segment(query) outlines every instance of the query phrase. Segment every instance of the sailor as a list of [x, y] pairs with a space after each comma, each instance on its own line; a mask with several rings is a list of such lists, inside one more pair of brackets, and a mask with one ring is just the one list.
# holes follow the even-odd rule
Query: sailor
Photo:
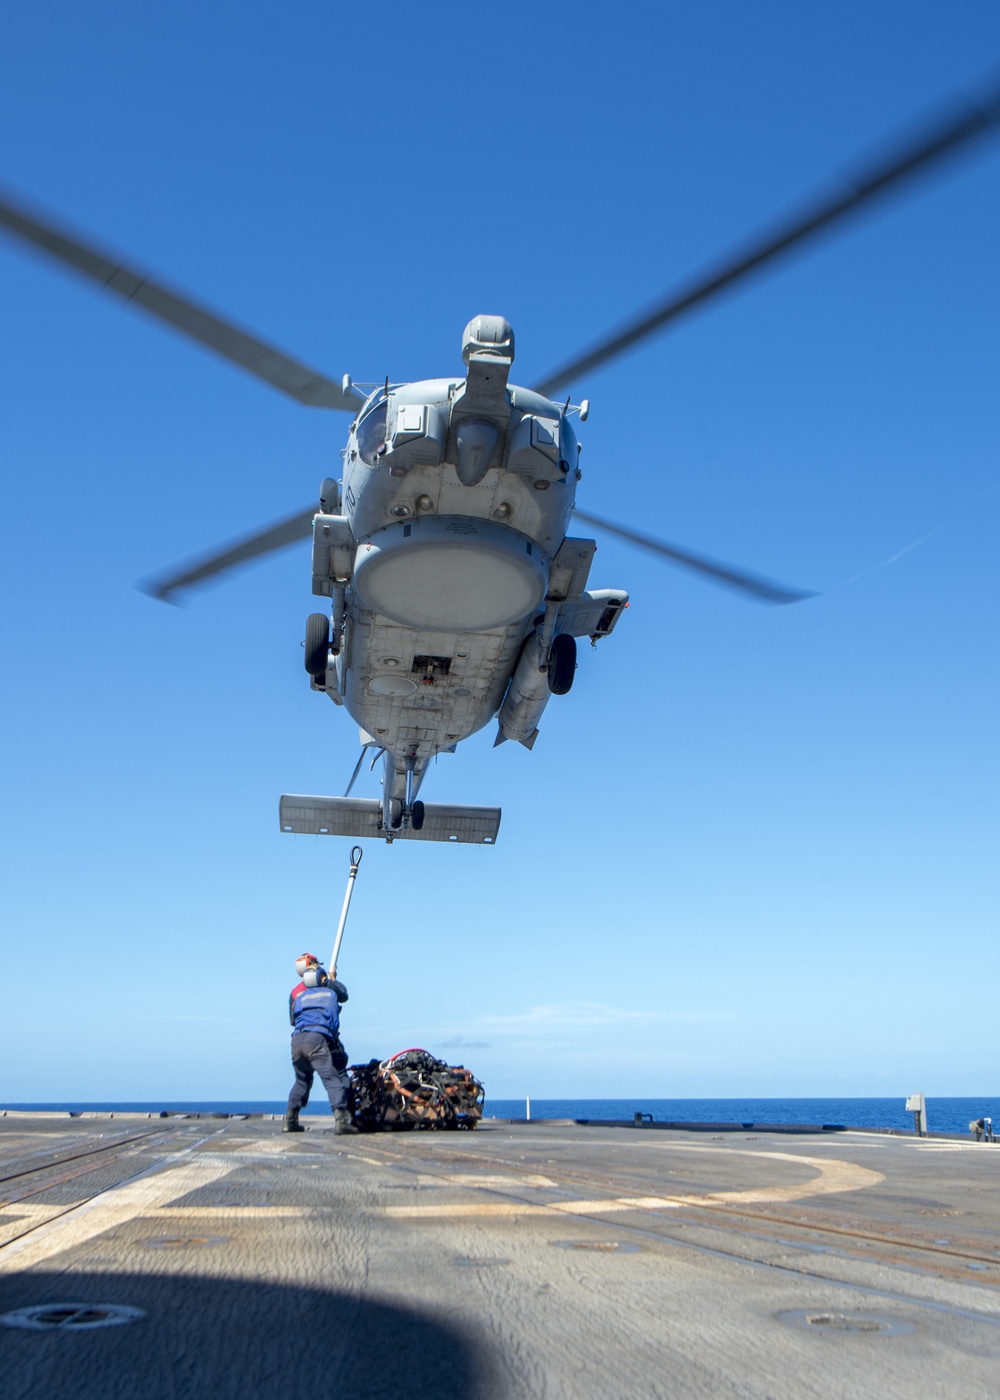
[[291, 1050], [295, 1081], [288, 1099], [283, 1132], [304, 1132], [299, 1120], [300, 1113], [307, 1103], [314, 1078], [318, 1074], [327, 1092], [334, 1119], [334, 1133], [357, 1133], [347, 1103], [348, 1078], [346, 1071], [348, 1058], [339, 1038], [340, 1006], [348, 1000], [347, 990], [336, 978], [336, 968], [328, 975], [315, 955], [306, 953], [296, 960], [296, 969], [302, 979], [289, 996], [289, 1016], [292, 1027]]

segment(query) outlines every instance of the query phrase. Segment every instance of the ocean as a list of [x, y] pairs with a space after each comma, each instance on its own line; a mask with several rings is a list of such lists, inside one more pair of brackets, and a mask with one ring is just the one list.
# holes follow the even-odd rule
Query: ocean
[[[574, 1099], [531, 1099], [531, 1117], [534, 1121], [548, 1118], [632, 1121], [636, 1113], [652, 1114], [653, 1121], [826, 1124], [853, 1127], [913, 1130], [913, 1116], [905, 1111], [903, 1096], [887, 1098]], [[0, 1108], [20, 1111], [110, 1112], [284, 1113], [285, 1101], [160, 1101], [144, 1102], [0, 1103]], [[991, 1096], [927, 1098], [928, 1129], [932, 1132], [967, 1133], [969, 1122], [987, 1115], [1000, 1131], [1000, 1098]], [[486, 1099], [485, 1116], [523, 1120], [527, 1114], [525, 1099]], [[321, 1091], [307, 1110], [322, 1113], [328, 1111]]]

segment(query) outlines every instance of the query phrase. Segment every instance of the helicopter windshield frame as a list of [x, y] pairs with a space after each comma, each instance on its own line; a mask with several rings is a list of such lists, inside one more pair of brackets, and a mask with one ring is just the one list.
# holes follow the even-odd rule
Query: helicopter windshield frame
[[380, 448], [384, 446], [386, 438], [389, 394], [383, 389], [365, 410], [357, 425], [356, 434], [359, 456], [366, 465], [373, 466], [377, 460]]

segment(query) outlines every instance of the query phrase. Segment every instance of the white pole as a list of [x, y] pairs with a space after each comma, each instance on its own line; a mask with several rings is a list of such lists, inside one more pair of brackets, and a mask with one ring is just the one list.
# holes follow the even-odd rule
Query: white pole
[[329, 965], [329, 972], [331, 976], [335, 975], [354, 886], [363, 852], [361, 846], [357, 846], [352, 849], [350, 871], [342, 910]]
[[526, 1121], [531, 1121], [531, 1104], [530, 1097], [526, 1095]]

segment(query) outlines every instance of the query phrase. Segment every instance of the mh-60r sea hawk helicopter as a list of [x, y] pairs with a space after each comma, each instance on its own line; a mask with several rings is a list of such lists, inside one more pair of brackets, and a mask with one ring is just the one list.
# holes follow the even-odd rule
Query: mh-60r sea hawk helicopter
[[350, 429], [341, 497], [335, 481], [324, 482], [320, 513], [313, 520], [313, 592], [332, 599], [332, 618], [316, 613], [308, 619], [304, 664], [315, 688], [324, 691], [360, 724], [363, 746], [384, 749], [383, 801], [283, 797], [281, 804], [282, 829], [360, 835], [363, 828], [383, 835], [493, 842], [500, 820], [499, 809], [426, 806], [416, 796], [430, 760], [498, 717], [497, 743], [512, 739], [532, 748], [549, 695], [569, 692], [576, 666], [576, 637], [589, 635], [594, 642], [611, 633], [628, 597], [622, 590], [585, 591], [596, 542], [567, 536], [580, 470], [570, 407], [507, 382], [515, 351], [512, 328], [501, 316], [478, 316], [466, 327], [462, 347], [466, 377], [385, 386], [368, 397]]
[[[464, 377], [382, 386], [365, 398], [347, 376], [338, 384], [10, 201], [0, 200], [0, 225], [305, 404], [352, 413], [343, 481], [324, 481], [319, 504], [155, 584], [150, 590], [161, 599], [231, 566], [312, 535], [314, 593], [330, 599], [330, 613], [314, 613], [308, 620], [304, 659], [313, 687], [345, 707], [361, 726], [362, 754], [344, 798], [283, 796], [280, 815], [284, 831], [493, 843], [500, 823], [499, 809], [422, 804], [417, 794], [430, 759], [498, 717], [497, 743], [510, 738], [532, 748], [548, 697], [569, 692], [576, 665], [576, 638], [609, 636], [628, 600], [624, 590], [586, 588], [595, 542], [566, 535], [571, 515], [764, 602], [786, 603], [810, 596], [594, 516], [575, 507], [579, 448], [570, 419], [588, 412], [552, 395], [905, 180], [1000, 124], [1000, 92], [993, 90], [977, 103], [965, 106], [772, 231], [742, 249], [531, 389], [508, 384], [515, 344], [510, 326], [501, 316], [474, 317], [463, 338]], [[370, 748], [384, 754], [383, 800], [352, 800], [350, 790]]]

